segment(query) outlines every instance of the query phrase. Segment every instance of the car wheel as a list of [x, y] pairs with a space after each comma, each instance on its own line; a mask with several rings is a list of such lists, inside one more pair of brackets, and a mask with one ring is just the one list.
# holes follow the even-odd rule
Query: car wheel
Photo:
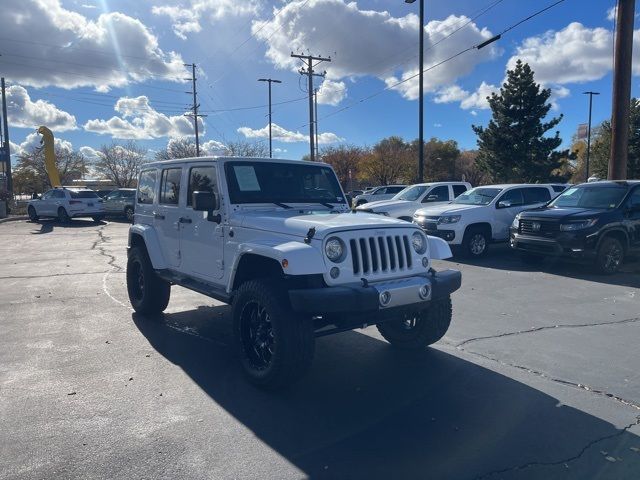
[[40, 219], [39, 218], [34, 207], [33, 206], [29, 206], [28, 208], [28, 212], [29, 220], [32, 222], [36, 222]]
[[611, 237], [606, 237], [601, 243], [596, 256], [596, 267], [599, 273], [606, 274], [612, 274], [618, 271], [623, 262], [625, 254], [623, 245], [618, 239]]
[[387, 321], [377, 325], [378, 331], [387, 341], [395, 347], [407, 350], [416, 350], [423, 349], [441, 339], [446, 333], [450, 325], [452, 317], [452, 306], [450, 296], [442, 299], [432, 301], [428, 308], [416, 313], [405, 315], [401, 318]]
[[64, 207], [59, 207], [57, 214], [58, 221], [61, 223], [68, 223], [72, 220], [71, 219], [68, 214]]
[[129, 207], [126, 207], [124, 211], [126, 218], [128, 222], [133, 223], [134, 217], [134, 211], [133, 207]]
[[283, 388], [295, 382], [304, 374], [311, 364], [315, 347], [315, 340], [312, 319], [296, 315], [290, 308], [284, 289], [265, 281], [248, 281], [240, 286], [233, 302], [233, 310], [234, 336], [243, 369], [249, 381], [259, 387], [267, 389]]
[[97, 216], [93, 216], [92, 218], [94, 222], [99, 223], [103, 221], [104, 220], [104, 216], [103, 215], [99, 215]]
[[463, 252], [467, 256], [473, 258], [479, 258], [485, 255], [489, 248], [489, 242], [490, 238], [485, 229], [477, 228], [473, 228], [465, 232], [462, 243]]
[[128, 256], [126, 276], [127, 284], [127, 289], [130, 302], [135, 311], [142, 314], [158, 314], [165, 310], [169, 302], [171, 287], [169, 283], [158, 276], [153, 269], [151, 262], [145, 249], [138, 247], [133, 247], [129, 252]]

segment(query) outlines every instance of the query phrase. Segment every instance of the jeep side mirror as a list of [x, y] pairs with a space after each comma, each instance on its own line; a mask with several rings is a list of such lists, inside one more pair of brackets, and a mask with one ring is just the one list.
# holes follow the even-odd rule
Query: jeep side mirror
[[512, 205], [511, 201], [507, 200], [502, 200], [497, 203], [497, 208], [508, 208], [512, 206]]
[[207, 211], [207, 220], [219, 223], [221, 219], [220, 215], [213, 215], [213, 211], [218, 210], [218, 203], [216, 194], [212, 192], [200, 191], [194, 191], [192, 195], [192, 203], [194, 211]]

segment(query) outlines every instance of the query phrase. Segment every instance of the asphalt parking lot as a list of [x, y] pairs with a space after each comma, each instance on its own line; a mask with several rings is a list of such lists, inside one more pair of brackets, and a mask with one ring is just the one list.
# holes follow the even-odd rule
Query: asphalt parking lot
[[232, 354], [229, 307], [175, 286], [167, 313], [154, 319], [135, 316], [128, 304], [124, 276], [127, 223], [95, 223], [78, 220], [65, 227], [54, 222], [0, 224], [0, 477], [4, 479], [74, 478], [147, 479], [308, 478], [451, 478], [640, 479], [640, 263], [628, 263], [623, 272], [607, 278], [593, 274], [584, 266], [558, 261], [534, 267], [522, 266], [506, 247], [497, 247], [479, 263], [438, 262], [437, 268], [461, 268], [464, 287], [453, 296], [454, 322], [445, 339], [422, 355], [402, 355], [390, 347], [373, 328], [318, 339], [314, 366], [299, 385], [283, 393], [265, 393], [247, 385]]

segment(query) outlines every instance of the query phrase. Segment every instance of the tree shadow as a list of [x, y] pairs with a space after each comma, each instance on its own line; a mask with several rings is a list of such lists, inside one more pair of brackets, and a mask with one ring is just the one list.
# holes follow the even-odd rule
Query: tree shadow
[[[384, 342], [363, 334], [352, 332], [318, 339], [314, 366], [302, 381], [287, 391], [271, 393], [256, 389], [245, 381], [232, 348], [229, 307], [210, 307], [147, 318], [134, 314], [133, 321], [155, 350], [184, 371], [203, 391], [271, 448], [311, 478], [387, 479], [392, 478], [475, 478], [498, 470], [515, 468], [534, 462], [559, 463], [560, 469], [545, 473], [544, 478], [632, 478], [624, 472], [640, 472], [640, 457], [630, 458], [629, 446], [638, 445], [638, 437], [589, 414], [559, 403], [557, 399], [520, 382], [436, 349], [412, 355], [402, 354]], [[607, 438], [606, 449], [613, 455], [625, 456], [625, 462], [611, 463], [604, 461], [597, 440]], [[514, 470], [516, 478], [538, 478], [541, 472], [538, 467]], [[277, 476], [277, 472], [270, 471], [264, 478]], [[580, 461], [567, 460], [580, 455]]]
[[491, 245], [485, 257], [478, 259], [466, 258], [459, 254], [445, 261], [465, 265], [502, 270], [525, 272], [539, 272], [594, 282], [629, 287], [640, 288], [640, 259], [636, 256], [629, 256], [625, 261], [619, 272], [613, 275], [604, 275], [596, 273], [591, 263], [587, 261], [583, 261], [562, 257], [547, 257], [534, 264], [526, 264], [521, 261], [519, 252], [514, 251], [505, 243]]

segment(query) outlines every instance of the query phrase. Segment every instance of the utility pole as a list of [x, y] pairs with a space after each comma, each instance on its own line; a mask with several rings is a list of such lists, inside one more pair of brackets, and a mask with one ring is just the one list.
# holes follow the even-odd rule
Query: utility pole
[[318, 88], [314, 89], [314, 125], [315, 141], [316, 155], [319, 159], [319, 153], [318, 130], [318, 109], [317, 104]]
[[184, 92], [193, 96], [192, 113], [185, 114], [185, 116], [192, 117], [194, 121], [194, 125], [196, 148], [196, 156], [199, 157], [200, 155], [199, 133], [198, 128], [198, 118], [202, 117], [206, 117], [207, 115], [198, 114], [198, 108], [201, 106], [197, 103], [196, 74], [196, 64], [195, 63], [191, 64], [184, 64], [184, 66], [192, 68], [192, 77], [187, 80], [192, 80], [192, 91]]
[[[424, 172], [424, 0], [420, 0], [419, 15], [419, 138], [418, 161], [418, 183], [423, 182]], [[405, 0], [405, 3], [412, 4], [417, 0]]]
[[268, 91], [269, 113], [268, 115], [269, 119], [269, 157], [272, 158], [272, 98], [271, 87], [272, 83], [283, 83], [279, 80], [275, 80], [270, 78], [262, 78], [257, 81], [264, 82], [268, 82]]
[[9, 194], [12, 195], [13, 191], [12, 175], [11, 170], [10, 147], [9, 139], [8, 122], [7, 107], [5, 85], [5, 80], [3, 76], [0, 80], [0, 85], [2, 101], [2, 113], [3, 137], [4, 145], [0, 145], [0, 150], [4, 150], [4, 155], [0, 155], [0, 156], [5, 162], [6, 187]]
[[591, 130], [592, 116], [592, 103], [593, 95], [599, 95], [599, 92], [588, 91], [582, 93], [589, 96], [589, 113], [588, 118], [587, 141], [586, 164], [585, 169], [586, 167], [585, 174], [585, 182], [588, 182], [589, 177], [590, 155]]
[[632, 52], [633, 44], [635, 5], [635, 0], [619, 0], [617, 10], [617, 29], [615, 37], [612, 106], [612, 119], [611, 123], [612, 133], [610, 157], [608, 176], [609, 180], [626, 180], [627, 172], [628, 144], [631, 86]]
[[[306, 61], [306, 67], [299, 70], [300, 74], [308, 76], [309, 111], [309, 121], [310, 131], [309, 135], [310, 147], [310, 160], [315, 162], [315, 149], [314, 145], [315, 135], [314, 106], [313, 97], [314, 93], [313, 82], [313, 77], [316, 76], [324, 77], [325, 73], [319, 74], [315, 74], [314, 67], [323, 62], [331, 62], [331, 57], [326, 58], [310, 55], [295, 54], [292, 52], [290, 57], [298, 58], [303, 61]], [[317, 61], [315, 65], [312, 62]]]

